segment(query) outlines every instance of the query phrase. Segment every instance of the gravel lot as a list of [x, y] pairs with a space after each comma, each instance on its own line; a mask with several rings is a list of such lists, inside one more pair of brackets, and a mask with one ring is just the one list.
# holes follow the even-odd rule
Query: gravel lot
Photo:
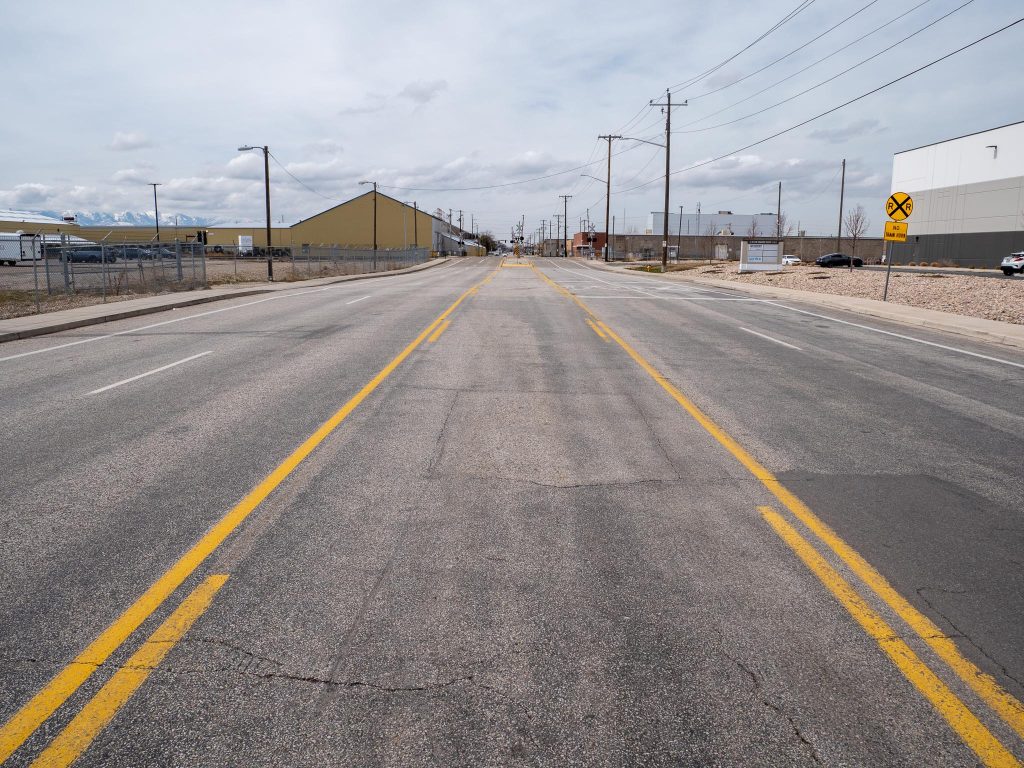
[[[1024, 278], [984, 279], [963, 275], [938, 275], [899, 273], [893, 272], [890, 279], [888, 298], [890, 302], [981, 318], [1024, 324]], [[740, 275], [734, 264], [706, 266], [687, 271], [687, 275], [712, 277], [717, 279], [881, 300], [885, 281], [885, 273], [860, 269], [851, 272], [847, 269], [804, 266], [787, 267], [783, 273], [757, 273]]]

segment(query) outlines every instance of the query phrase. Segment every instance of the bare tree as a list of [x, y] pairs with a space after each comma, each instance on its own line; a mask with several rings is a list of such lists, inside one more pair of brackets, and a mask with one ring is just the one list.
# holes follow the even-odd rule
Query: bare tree
[[863, 206], [858, 204], [855, 208], [848, 210], [844, 223], [847, 232], [847, 236], [852, 239], [851, 264], [852, 268], [852, 258], [855, 257], [857, 241], [863, 236], [870, 226], [871, 222], [867, 217]]
[[749, 228], [746, 233], [747, 238], [755, 238], [759, 236], [760, 232], [758, 224], [758, 220], [756, 216], [752, 218]]
[[779, 238], [792, 236], [793, 232], [793, 226], [789, 221], [786, 212], [782, 211], [778, 216], [777, 231], [777, 235]]

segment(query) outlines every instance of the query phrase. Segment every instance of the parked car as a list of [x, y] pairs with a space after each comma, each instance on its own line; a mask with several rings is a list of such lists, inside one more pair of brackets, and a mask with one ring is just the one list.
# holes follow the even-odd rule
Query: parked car
[[782, 259], [782, 266], [791, 266], [801, 264], [801, 259], [793, 255], [784, 255]]
[[1004, 258], [1001, 264], [1001, 269], [1005, 275], [1010, 276], [1015, 273], [1020, 274], [1024, 273], [1024, 251], [1011, 254]]
[[[851, 257], [841, 253], [830, 253], [817, 258], [815, 264], [821, 267], [849, 267], [851, 262]], [[855, 257], [852, 260], [854, 267], [863, 267], [863, 259]]]
[[67, 249], [66, 254], [67, 261], [73, 263], [113, 263], [117, 261], [117, 258], [113, 252], [104, 250], [97, 246], [95, 247], [79, 247]]

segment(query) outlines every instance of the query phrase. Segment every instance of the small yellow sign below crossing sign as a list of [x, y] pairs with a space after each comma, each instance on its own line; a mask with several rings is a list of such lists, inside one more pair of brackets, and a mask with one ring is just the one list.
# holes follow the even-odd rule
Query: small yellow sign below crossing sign
[[894, 221], [885, 222], [884, 237], [884, 241], [906, 242], [908, 227], [907, 223]]
[[913, 209], [913, 201], [909, 194], [902, 192], [894, 192], [887, 200], [885, 206], [886, 213], [893, 221], [903, 221], [911, 216]]

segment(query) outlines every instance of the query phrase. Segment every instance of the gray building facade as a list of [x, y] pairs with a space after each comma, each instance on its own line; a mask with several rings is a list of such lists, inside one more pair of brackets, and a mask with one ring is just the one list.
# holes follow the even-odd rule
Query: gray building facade
[[915, 203], [909, 220], [907, 243], [892, 243], [891, 250], [893, 263], [933, 263], [995, 268], [1008, 253], [1024, 250], [1024, 121], [897, 153], [893, 162], [892, 190], [909, 193]]

